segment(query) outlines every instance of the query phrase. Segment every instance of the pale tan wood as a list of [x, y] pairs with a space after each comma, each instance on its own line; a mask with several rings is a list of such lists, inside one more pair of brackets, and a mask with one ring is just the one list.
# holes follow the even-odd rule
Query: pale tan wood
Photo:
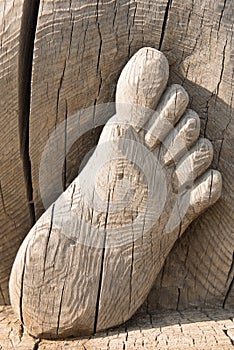
[[31, 350], [35, 349], [34, 346], [36, 341], [30, 336], [25, 333], [19, 321], [15, 316], [12, 311], [11, 307], [7, 306], [1, 306], [0, 309], [0, 349], [3, 350], [19, 349], [22, 350]]
[[[170, 61], [173, 81], [183, 82], [193, 99], [191, 105], [200, 114], [204, 108], [208, 110], [209, 120], [207, 124], [208, 136], [212, 141], [215, 147], [215, 163], [224, 175], [224, 188], [222, 198], [222, 205], [216, 206], [205, 215], [203, 221], [198, 221], [187, 237], [178, 245], [164, 269], [163, 276], [158, 279], [156, 286], [149, 299], [148, 306], [153, 309], [159, 304], [164, 307], [177, 307], [178, 299], [180, 307], [195, 305], [218, 303], [220, 306], [224, 301], [226, 295], [228, 295], [226, 305], [233, 303], [233, 293], [227, 293], [232, 282], [232, 268], [233, 234], [231, 230], [233, 217], [232, 212], [233, 203], [232, 194], [232, 154], [231, 150], [232, 140], [231, 124], [227, 120], [232, 117], [231, 82], [232, 77], [231, 34], [231, 10], [232, 2], [212, 1], [204, 3], [196, 2], [193, 7], [192, 1], [184, 3], [173, 1], [168, 19], [169, 28], [168, 35], [164, 32], [164, 42], [162, 47]], [[107, 72], [103, 81], [108, 83], [110, 88], [102, 88], [101, 92], [106, 98], [113, 97], [113, 91], [117, 77], [122, 67], [127, 60], [129, 47], [132, 53], [144, 45], [158, 46], [167, 2], [149, 4], [141, 2], [132, 3], [129, 15], [129, 30], [122, 23], [126, 23], [124, 13], [127, 17], [126, 6], [119, 1], [117, 8], [122, 8], [122, 13], [118, 16], [120, 34], [119, 57], [119, 66], [107, 58], [103, 63]], [[59, 30], [53, 33], [53, 26], [49, 25], [48, 30], [51, 34], [52, 44], [45, 49], [43, 57], [37, 54], [43, 40], [42, 34], [38, 31], [38, 40], [34, 59], [37, 63], [39, 73], [33, 84], [37, 82], [44, 87], [35, 90], [33, 120], [32, 125], [36, 119], [42, 123], [45, 117], [52, 118], [54, 108], [46, 112], [42, 110], [47, 106], [46, 88], [48, 79], [41, 75], [48, 66], [48, 73], [45, 77], [51, 76], [52, 83], [48, 84], [54, 92], [53, 96], [57, 97], [58, 87], [62, 76], [64, 59], [61, 54], [54, 53], [54, 49], [59, 41], [70, 43]], [[85, 57], [86, 66], [81, 57], [79, 65], [72, 64], [66, 86], [72, 93], [69, 109], [73, 112], [79, 108], [79, 101], [88, 99], [88, 90], [81, 90], [85, 93], [77, 99], [77, 80], [75, 74], [81, 67], [88, 66], [83, 73], [88, 72], [87, 86], [91, 92], [96, 74], [91, 74], [93, 65], [91, 57], [98, 57], [87, 54], [91, 52], [91, 47], [95, 47], [98, 53], [99, 31], [90, 30], [89, 46], [85, 44], [84, 50], [89, 58]], [[31, 140], [37, 139], [38, 143], [31, 155], [36, 158], [38, 165], [45, 142], [42, 133], [46, 140], [49, 127], [44, 127], [44, 134], [36, 123], [31, 129]], [[111, 38], [115, 36], [115, 30], [111, 37], [106, 24], [112, 10], [98, 16], [105, 31], [105, 37], [110, 39], [101, 41], [110, 43], [106, 52], [110, 53], [113, 45]], [[45, 17], [45, 24], [49, 16], [53, 17], [53, 10], [46, 16], [49, 11], [47, 4], [42, 3], [39, 27]], [[66, 22], [71, 29], [69, 12], [69, 19], [57, 20], [64, 29]], [[85, 31], [78, 30], [79, 35], [74, 34], [75, 38], [79, 37], [80, 43], [85, 42], [80, 33]], [[34, 178], [38, 176], [38, 168], [35, 161]], [[75, 161], [71, 166], [67, 165], [68, 172], [72, 172]], [[218, 88], [219, 98], [211, 94]], [[203, 131], [208, 113], [204, 113]], [[58, 78], [51, 67], [60, 71]], [[61, 99], [67, 94], [61, 88]], [[25, 216], [25, 209], [21, 202], [20, 208]], [[35, 194], [39, 190], [35, 180]], [[72, 48], [77, 51], [77, 40]], [[61, 119], [65, 119], [66, 112], [62, 113]], [[129, 31], [131, 46], [127, 39]], [[86, 16], [83, 23], [89, 24]], [[91, 141], [82, 142], [82, 150], [87, 142]], [[223, 220], [213, 220], [220, 217], [221, 213]], [[56, 60], [61, 60], [61, 64], [56, 64]], [[204, 271], [205, 265], [207, 272], [204, 278]], [[222, 149], [220, 158], [219, 153], [221, 144]], [[63, 8], [69, 8], [68, 2]], [[74, 54], [73, 62], [77, 62]], [[146, 19], [143, 27], [141, 23]], [[81, 82], [86, 80], [81, 77]], [[47, 58], [48, 64], [44, 63]]]
[[94, 337], [88, 338], [73, 339], [56, 341], [48, 341], [32, 338], [21, 328], [10, 307], [0, 307], [0, 342], [1, 350], [11, 350], [15, 349], [30, 350], [61, 350], [65, 349], [80, 350], [105, 350], [110, 349], [114, 350], [127, 349], [138, 350], [143, 349], [152, 350], [158, 348], [164, 350], [168, 349], [179, 350], [195, 349], [200, 350], [204, 349], [211, 350], [230, 350], [233, 348], [231, 336], [234, 328], [233, 317], [231, 310], [205, 310], [202, 312], [197, 310], [182, 312], [167, 312], [144, 314], [137, 315], [124, 326], [111, 330], [107, 333], [102, 333]]
[[[20, 110], [19, 101], [22, 94], [22, 85], [19, 80], [20, 74], [22, 67], [22, 52], [19, 43], [24, 1], [20, 0], [15, 1], [11, 0], [1, 0], [0, 3], [0, 126], [0, 227], [0, 304], [9, 304], [8, 286], [8, 282], [11, 269], [16, 253], [26, 233], [31, 228], [32, 220], [28, 204], [27, 183], [25, 179], [24, 168], [24, 154], [21, 142], [27, 131], [21, 131], [19, 126]], [[27, 117], [25, 114], [25, 126]]]
[[233, 144], [234, 140], [233, 115], [233, 31], [232, 23], [233, 2], [211, 1], [206, 2], [200, 1], [183, 3], [185, 2], [178, 0], [172, 3], [169, 13], [162, 49], [166, 54], [171, 65], [170, 77], [172, 82], [182, 83], [191, 97], [191, 106], [198, 112], [202, 120], [201, 131], [203, 135], [210, 139], [214, 147], [214, 155], [213, 166], [221, 171], [223, 179], [223, 188], [220, 201], [206, 212], [199, 220], [190, 227], [181, 241], [176, 244], [156, 282], [154, 289], [150, 295], [147, 303], [149, 308], [182, 308], [194, 305], [233, 305], [234, 290], [233, 285], [234, 218], [233, 205], [233, 185], [234, 181], [233, 172]]
[[[90, 334], [121, 324], [129, 319], [142, 304], [174, 243], [183, 233], [188, 225], [206, 209], [217, 201], [221, 193], [221, 176], [218, 171], [208, 170], [214, 153], [211, 143], [206, 139], [198, 139], [193, 147], [194, 137], [184, 150], [173, 164], [161, 168], [167, 149], [164, 145], [164, 139], [174, 140], [174, 125], [181, 120], [178, 131], [188, 117], [183, 115], [188, 104], [188, 95], [180, 85], [173, 85], [165, 89], [168, 77], [168, 64], [166, 58], [160, 51], [147, 47], [141, 49], [132, 57], [123, 70], [118, 81], [116, 93], [116, 113], [104, 127], [95, 151], [81, 172], [68, 188], [50, 207], [40, 218], [29, 233], [19, 250], [13, 266], [10, 282], [10, 291], [11, 303], [21, 321], [32, 335], [44, 338], [52, 338]], [[185, 128], [183, 133], [199, 135], [196, 129]], [[173, 146], [175, 154], [178, 150]], [[155, 110], [149, 110], [153, 105]]]
[[[95, 115], [94, 107], [104, 102], [114, 101], [114, 97], [117, 80], [122, 69], [128, 60], [137, 49], [146, 46], [142, 40], [142, 35], [146, 35], [150, 47], [154, 41], [159, 43], [164, 14], [166, 7], [166, 1], [150, 2], [147, 10], [148, 4], [143, 2], [123, 1], [98, 3], [93, 0], [88, 2], [76, 1], [64, 1], [56, 2], [50, 1], [42, 2], [40, 8], [36, 36], [33, 69], [30, 131], [30, 156], [32, 163], [32, 174], [36, 217], [38, 218], [44, 210], [42, 203], [39, 182], [39, 172], [41, 157], [49, 134], [54, 130], [55, 126], [70, 117], [84, 108], [91, 107], [88, 124], [93, 129], [99, 124], [99, 115]], [[73, 168], [78, 169], [80, 149], [84, 148], [88, 149], [94, 146], [92, 137], [85, 139], [73, 152], [67, 160], [67, 174], [64, 181], [70, 183], [75, 176]], [[58, 197], [57, 180], [57, 175], [60, 169], [47, 169], [50, 180], [47, 185], [48, 189], [47, 193], [51, 203]], [[61, 136], [60, 147], [65, 153], [65, 136], [69, 137], [68, 131]], [[115, 112], [112, 106], [106, 118], [102, 124]], [[84, 127], [81, 122], [77, 128], [80, 132]], [[151, 29], [154, 34], [154, 38], [149, 39], [151, 35]], [[58, 48], [58, 52], [52, 48]], [[40, 92], [34, 94], [34, 90]]]
[[[175, 1], [157, 1], [117, 2], [99, 3], [97, 7], [95, 1], [84, 4], [66, 1], [53, 4], [49, 1], [41, 3], [35, 46], [32, 91], [31, 125], [30, 129], [32, 169], [35, 205], [38, 218], [43, 211], [39, 187], [39, 168], [41, 156], [50, 132], [54, 129], [54, 126], [82, 108], [113, 100], [117, 77], [130, 55], [143, 46], [161, 47], [169, 60], [171, 68], [171, 82], [183, 83], [192, 98], [190, 106], [202, 116], [202, 132], [211, 140], [214, 147], [214, 158], [213, 165], [223, 173], [224, 184], [221, 201], [192, 226], [187, 235], [177, 244], [148, 299], [148, 306], [153, 309], [159, 307], [187, 307], [193, 305], [217, 304], [222, 305], [227, 298], [227, 303], [233, 303], [233, 293], [229, 292], [233, 276], [231, 271], [233, 247], [233, 174], [233, 159], [231, 147], [233, 143], [232, 118], [232, 70], [233, 64], [231, 15], [233, 6], [231, 1]], [[87, 137], [70, 156], [66, 166], [67, 176], [64, 181], [69, 183], [75, 176], [74, 168], [77, 163], [79, 150], [89, 149], [93, 144], [92, 137]], [[51, 195], [51, 201], [57, 197], [54, 184], [57, 174], [53, 169], [48, 177], [48, 195]], [[61, 148], [65, 148], [63, 138], [61, 138]]]

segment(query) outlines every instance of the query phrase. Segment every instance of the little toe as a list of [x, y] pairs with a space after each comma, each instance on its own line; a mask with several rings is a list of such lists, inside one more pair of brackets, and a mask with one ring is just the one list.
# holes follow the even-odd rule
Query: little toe
[[183, 221], [183, 227], [185, 230], [187, 226], [204, 211], [212, 205], [219, 199], [221, 195], [222, 185], [222, 178], [220, 172], [216, 170], [211, 169], [206, 172], [195, 182], [194, 187], [191, 192], [190, 198], [190, 202], [189, 207]]
[[152, 116], [146, 128], [148, 130], [145, 137], [145, 141], [147, 146], [151, 149], [155, 147], [158, 143], [163, 141], [168, 134], [181, 117], [185, 111], [187, 107], [189, 101], [189, 97], [187, 93], [183, 87], [174, 83], [172, 86], [167, 89], [162, 98], [158, 106], [156, 112]]
[[181, 120], [174, 129], [170, 132], [168, 136], [163, 143], [167, 151], [164, 156], [164, 164], [167, 165], [171, 164], [172, 162], [176, 163], [193, 145], [197, 140], [199, 136], [200, 130], [200, 119], [198, 115], [195, 111], [191, 110], [187, 110], [186, 114], [185, 114]]
[[189, 188], [193, 186], [194, 180], [202, 174], [210, 165], [212, 161], [213, 157], [213, 147], [211, 143], [208, 139], [203, 138], [198, 140], [194, 147], [179, 161], [174, 172], [172, 181], [173, 183], [173, 187], [175, 192], [181, 192], [184, 188], [188, 187]]
[[169, 65], [167, 60], [163, 53], [153, 48], [145, 47], [141, 49], [131, 58], [122, 71], [117, 84], [116, 97], [116, 113], [134, 126], [136, 130], [140, 130], [148, 119], [152, 114], [156, 107], [166, 86], [169, 75]]

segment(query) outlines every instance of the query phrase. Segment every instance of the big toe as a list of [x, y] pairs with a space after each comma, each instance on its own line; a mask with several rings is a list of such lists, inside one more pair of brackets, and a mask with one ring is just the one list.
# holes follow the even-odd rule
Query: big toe
[[132, 119], [130, 121], [133, 126], [138, 130], [143, 126], [156, 107], [166, 86], [169, 75], [169, 67], [168, 62], [164, 54], [154, 48], [144, 47], [137, 52], [129, 61], [123, 69], [117, 84], [116, 97], [116, 112], [124, 118]]

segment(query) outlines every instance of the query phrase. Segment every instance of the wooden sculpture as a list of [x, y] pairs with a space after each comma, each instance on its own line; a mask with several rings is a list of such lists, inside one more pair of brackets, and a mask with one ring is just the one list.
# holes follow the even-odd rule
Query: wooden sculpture
[[47, 209], [28, 234], [20, 248], [14, 263], [10, 280], [10, 296], [12, 305], [21, 321], [32, 335], [47, 338], [65, 337], [75, 335], [92, 334], [124, 322], [130, 318], [145, 300], [167, 256], [175, 242], [183, 233], [189, 224], [206, 209], [217, 201], [221, 193], [221, 174], [215, 170], [208, 170], [213, 156], [213, 149], [209, 139], [199, 138], [200, 120], [194, 110], [186, 109], [190, 98], [182, 86], [175, 84], [166, 88], [169, 72], [168, 61], [161, 52], [148, 46], [141, 49], [131, 58], [122, 71], [118, 81], [116, 95], [116, 114], [108, 121], [103, 130], [96, 149], [79, 175], [59, 198]]

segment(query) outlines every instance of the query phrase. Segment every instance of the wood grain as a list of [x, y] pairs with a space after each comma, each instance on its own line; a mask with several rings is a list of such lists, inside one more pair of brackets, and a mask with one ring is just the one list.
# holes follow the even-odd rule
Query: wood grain
[[[13, 266], [10, 281], [10, 294], [12, 306], [31, 335], [43, 338], [57, 338], [95, 333], [123, 323], [133, 315], [146, 298], [167, 256], [176, 240], [182, 235], [188, 225], [206, 209], [217, 201], [221, 193], [221, 176], [218, 171], [208, 170], [213, 156], [213, 149], [209, 140], [198, 138], [199, 132], [194, 131], [198, 139], [180, 154], [181, 159], [162, 167], [167, 150], [164, 144], [164, 137], [173, 140], [176, 122], [187, 120], [187, 114], [183, 116], [189, 100], [188, 93], [179, 85], [172, 85], [165, 90], [168, 77], [168, 62], [161, 52], [152, 48], [147, 47], [141, 49], [132, 57], [124, 68], [118, 80], [116, 94], [116, 113], [105, 125], [96, 148], [83, 170], [67, 189], [48, 209], [40, 218], [29, 233], [19, 250]], [[184, 128], [184, 133], [190, 135], [192, 130]], [[199, 130], [199, 123], [194, 127]], [[144, 132], [144, 125], [149, 125]], [[148, 111], [154, 106], [155, 110]]]
[[[233, 138], [233, 105], [232, 94], [233, 68], [232, 1], [181, 1], [126, 1], [95, 3], [72, 2], [70, 7], [69, 1], [41, 2], [34, 52], [30, 124], [30, 156], [32, 163], [32, 179], [37, 219], [44, 210], [40, 199], [39, 180], [39, 166], [42, 152], [49, 134], [58, 123], [82, 108], [113, 100], [117, 77], [130, 56], [143, 46], [161, 47], [169, 60], [171, 71], [171, 82], [183, 83], [192, 98], [191, 105], [202, 117], [202, 131], [212, 142], [215, 150], [213, 166], [220, 170], [223, 176], [223, 190], [220, 202], [210, 210], [189, 229], [185, 237], [177, 243], [158, 279], [145, 307], [152, 309], [159, 307], [185, 308], [194, 305], [207, 305], [214, 304], [227, 306], [233, 304], [233, 185], [233, 154], [232, 150]], [[29, 226], [27, 205], [27, 195], [18, 195], [16, 201], [15, 190], [7, 206], [14, 207], [12, 212], [21, 217], [16, 233], [10, 220], [1, 221], [1, 232], [14, 232], [9, 239], [2, 240], [2, 255], [5, 262], [2, 271], [2, 280], [8, 280], [10, 265], [6, 261], [10, 255], [15, 255], [18, 238], [26, 235]], [[78, 149], [73, 149], [66, 164], [64, 183], [71, 181], [74, 176], [73, 165], [77, 163], [78, 153], [92, 147], [95, 143], [90, 136], [78, 145]], [[16, 160], [17, 168], [9, 177], [9, 169], [14, 169], [12, 164], [7, 165], [7, 174], [4, 181], [22, 181], [18, 188], [25, 188], [20, 160]], [[15, 71], [11, 68], [10, 73], [14, 82], [8, 89], [5, 80], [1, 91], [10, 91], [1, 98], [1, 102], [16, 91]], [[53, 187], [55, 170], [48, 179], [48, 192], [52, 199], [58, 196]], [[13, 148], [9, 136], [3, 144], [9, 145], [10, 153], [20, 148], [14, 143]], [[12, 103], [18, 99], [14, 96], [6, 105], [11, 111], [16, 109]], [[0, 285], [4, 291], [4, 297], [7, 302], [7, 282]], [[2, 128], [12, 133], [17, 124], [17, 116], [10, 129]], [[61, 139], [61, 148], [65, 149], [65, 136]], [[4, 192], [4, 197], [11, 192], [11, 186]], [[17, 61], [15, 57], [13, 66], [17, 68]], [[1, 141], [7, 136], [5, 130]], [[18, 129], [13, 139], [17, 139]], [[12, 243], [12, 248], [5, 249]], [[8, 31], [6, 37], [11, 37]], [[4, 164], [10, 160], [9, 156]], [[14, 25], [20, 22], [15, 20]]]
[[[27, 89], [27, 76], [21, 77], [21, 73], [24, 65], [24, 55], [21, 40], [21, 25], [25, 15], [24, 1], [19, 0], [15, 1], [2, 0], [0, 3], [0, 104], [0, 138], [1, 142], [0, 149], [1, 156], [0, 157], [0, 304], [9, 304], [8, 285], [8, 281], [12, 265], [17, 251], [26, 233], [30, 228], [33, 222], [32, 214], [29, 202], [31, 200], [28, 187], [26, 163], [27, 155], [27, 116], [21, 103], [22, 97]], [[30, 39], [29, 34], [25, 39]], [[30, 51], [26, 52], [30, 57]], [[24, 45], [27, 51], [28, 46]]]
[[0, 307], [0, 342], [1, 350], [11, 350], [15, 349], [30, 350], [61, 350], [65, 349], [80, 350], [118, 350], [122, 349], [137, 350], [143, 349], [150, 350], [157, 348], [164, 350], [184, 350], [193, 349], [200, 350], [204, 349], [211, 350], [231, 350], [233, 347], [234, 328], [232, 312], [219, 309], [209, 309], [202, 312], [197, 310], [180, 312], [172, 311], [168, 312], [141, 314], [137, 315], [125, 325], [109, 331], [89, 338], [85, 337], [78, 339], [74, 339], [55, 341], [49, 341], [32, 338], [20, 326], [10, 307]]
[[[221, 201], [192, 226], [170, 257], [150, 296], [149, 307], [177, 307], [178, 300], [181, 308], [196, 305], [232, 303], [233, 297], [229, 290], [232, 285], [233, 273], [231, 273], [233, 248], [233, 168], [232, 146], [233, 142], [233, 98], [232, 77], [233, 59], [232, 46], [233, 40], [231, 19], [232, 1], [184, 2], [177, 0], [172, 2], [161, 1], [153, 2], [148, 1], [99, 3], [97, 7], [95, 1], [85, 5], [65, 2], [53, 5], [49, 2], [41, 6], [36, 37], [33, 67], [32, 98], [30, 139], [37, 142], [31, 142], [30, 155], [32, 162], [32, 172], [36, 214], [38, 218], [43, 211], [39, 187], [39, 171], [40, 157], [48, 137], [48, 132], [52, 131], [56, 125], [77, 111], [88, 106], [95, 106], [104, 102], [113, 101], [116, 80], [122, 68], [131, 54], [143, 46], [161, 47], [169, 61], [171, 69], [171, 82], [182, 83], [192, 97], [190, 106], [202, 116], [202, 133], [212, 141], [214, 148], [214, 157], [213, 166], [222, 171], [224, 183]], [[48, 192], [53, 200], [58, 196], [53, 185], [56, 180], [57, 172], [52, 170], [48, 178]], [[79, 157], [79, 149], [74, 150], [66, 164], [67, 174]], [[92, 138], [86, 138], [83, 147], [92, 148]], [[177, 271], [184, 271], [179, 280], [172, 270], [176, 267]], [[60, 147], [65, 149], [65, 135]], [[52, 48], [57, 47], [59, 54]]]
[[219, 170], [223, 177], [223, 189], [220, 201], [191, 226], [184, 237], [175, 246], [156, 282], [155, 287], [148, 299], [148, 308], [158, 307], [181, 308], [197, 305], [222, 305], [226, 307], [233, 304], [233, 261], [234, 241], [233, 220], [234, 216], [233, 207], [233, 154], [232, 149], [234, 133], [233, 128], [233, 29], [230, 18], [233, 11], [233, 4], [230, 0], [224, 3], [210, 1], [205, 3], [200, 1], [196, 2], [193, 7], [192, 1], [185, 4], [181, 1], [173, 1], [168, 14], [168, 19], [162, 49], [166, 54], [171, 65], [170, 78], [173, 82], [183, 83], [191, 98], [191, 105], [199, 114], [202, 120], [201, 133], [211, 141], [214, 147], [214, 158], [212, 166]]

